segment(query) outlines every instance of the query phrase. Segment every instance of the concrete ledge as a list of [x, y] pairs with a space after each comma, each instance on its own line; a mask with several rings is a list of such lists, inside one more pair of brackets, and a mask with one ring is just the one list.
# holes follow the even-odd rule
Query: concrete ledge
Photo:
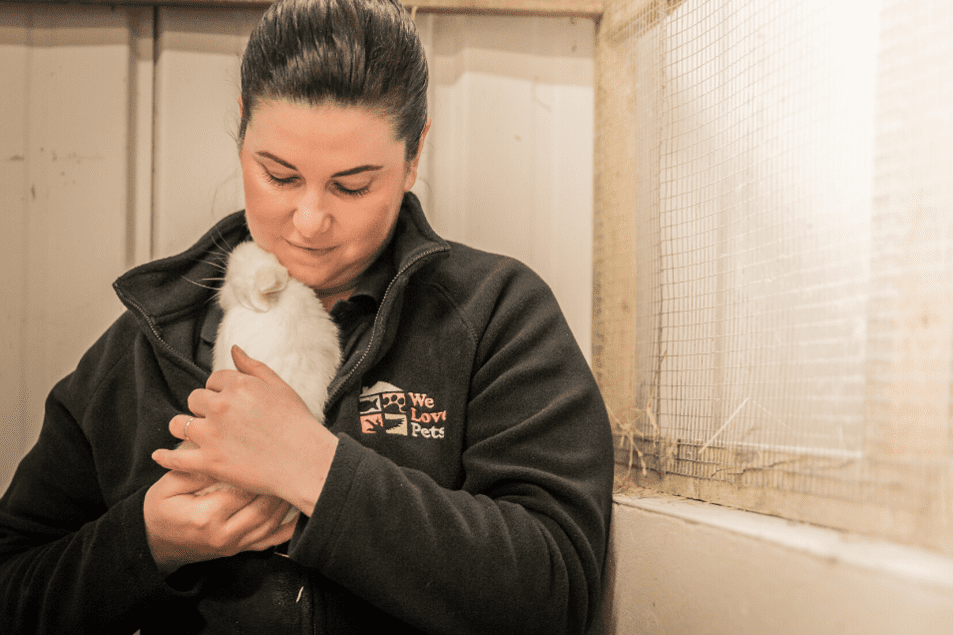
[[608, 568], [607, 633], [633, 634], [802, 634], [925, 635], [953, 633], [953, 559], [922, 550], [768, 516], [675, 497], [645, 492], [615, 499]]

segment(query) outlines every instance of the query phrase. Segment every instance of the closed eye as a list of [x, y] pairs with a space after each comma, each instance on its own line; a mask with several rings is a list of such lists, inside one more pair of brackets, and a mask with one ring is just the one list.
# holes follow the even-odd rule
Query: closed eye
[[297, 176], [293, 176], [282, 178], [277, 177], [267, 170], [263, 170], [268, 180], [272, 183], [279, 186], [286, 186], [292, 184], [296, 182], [298, 178]]
[[358, 189], [350, 189], [335, 181], [334, 185], [335, 189], [340, 193], [346, 196], [353, 197], [359, 197], [365, 195], [370, 189], [370, 184]]

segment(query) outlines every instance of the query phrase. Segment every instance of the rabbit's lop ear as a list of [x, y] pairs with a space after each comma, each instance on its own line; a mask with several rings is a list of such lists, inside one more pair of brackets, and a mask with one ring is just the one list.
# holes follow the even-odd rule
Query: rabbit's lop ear
[[252, 309], [261, 312], [267, 312], [273, 304], [277, 295], [287, 286], [288, 278], [288, 273], [283, 267], [278, 266], [274, 267], [262, 267], [256, 272], [254, 290], [249, 299]]

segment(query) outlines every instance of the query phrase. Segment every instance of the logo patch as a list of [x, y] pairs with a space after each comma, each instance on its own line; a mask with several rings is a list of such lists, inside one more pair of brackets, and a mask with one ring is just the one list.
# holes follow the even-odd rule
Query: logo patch
[[429, 439], [445, 438], [445, 427], [436, 425], [445, 422], [447, 415], [446, 410], [436, 411], [438, 407], [434, 399], [424, 393], [407, 392], [386, 382], [377, 382], [373, 387], [362, 389], [359, 404], [362, 432], [366, 434], [390, 434]]

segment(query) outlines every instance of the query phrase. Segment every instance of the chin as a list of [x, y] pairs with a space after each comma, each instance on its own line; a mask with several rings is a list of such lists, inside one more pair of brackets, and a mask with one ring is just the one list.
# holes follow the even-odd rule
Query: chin
[[300, 282], [313, 289], [321, 288], [323, 284], [323, 280], [317, 279], [309, 270], [291, 266], [293, 267], [288, 267], [289, 275]]
[[259, 245], [266, 251], [273, 253], [278, 259], [280, 264], [288, 270], [290, 276], [310, 287], [314, 288], [314, 283], [321, 284], [322, 280], [315, 279], [314, 271], [316, 266], [305, 261], [303, 263], [300, 255], [293, 252], [289, 253], [285, 250], [281, 248], [275, 249], [275, 245]]

